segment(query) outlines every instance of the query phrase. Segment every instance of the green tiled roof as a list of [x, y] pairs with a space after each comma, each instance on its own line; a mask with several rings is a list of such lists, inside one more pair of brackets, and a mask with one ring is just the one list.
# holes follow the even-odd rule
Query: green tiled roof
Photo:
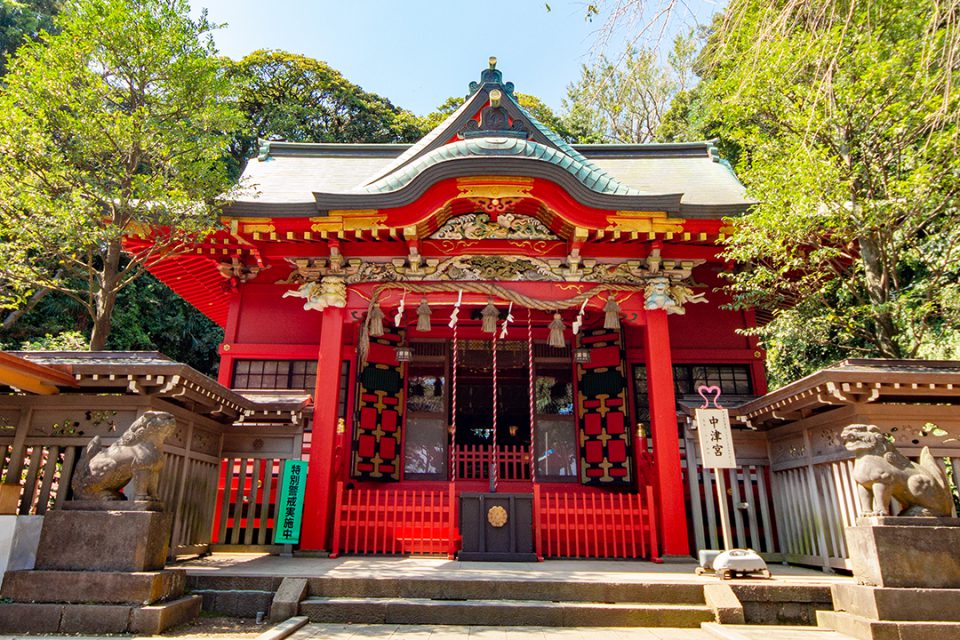
[[382, 193], [400, 190], [426, 169], [439, 163], [474, 157], [514, 156], [547, 163], [560, 167], [575, 177], [588, 188], [598, 193], [613, 195], [645, 195], [644, 193], [624, 185], [571, 148], [569, 152], [521, 138], [488, 136], [469, 138], [441, 146], [431, 151], [398, 170], [364, 187], [362, 191], [368, 193]]

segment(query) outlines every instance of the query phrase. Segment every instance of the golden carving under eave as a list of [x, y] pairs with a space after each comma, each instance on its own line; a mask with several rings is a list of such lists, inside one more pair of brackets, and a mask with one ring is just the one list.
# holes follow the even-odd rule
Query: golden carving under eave
[[310, 218], [311, 230], [315, 232], [329, 232], [348, 231], [364, 229], [386, 229], [383, 223], [386, 219], [386, 215], [381, 213], [377, 210], [330, 210], [327, 216]]
[[448, 254], [466, 250], [480, 243], [476, 240], [444, 240], [442, 241], [426, 241], [422, 244], [427, 247], [438, 247], [441, 252]]
[[256, 233], [272, 233], [276, 231], [275, 225], [269, 223], [269, 219], [266, 220], [268, 221], [252, 223], [246, 221], [241, 224], [241, 232], [249, 234]]
[[514, 198], [523, 198], [528, 197], [534, 185], [533, 178], [517, 177], [485, 176], [462, 178], [457, 179], [457, 186], [459, 190], [459, 197], [466, 198], [486, 198], [491, 199]]
[[684, 219], [678, 218], [669, 218], [666, 212], [654, 211], [617, 211], [616, 213], [608, 216], [608, 230], [613, 230], [625, 232], [652, 233], [682, 232]]
[[552, 247], [548, 242], [541, 240], [534, 241], [528, 240], [524, 240], [520, 241], [516, 240], [512, 240], [507, 243], [524, 251], [529, 251], [541, 255], [547, 252]]

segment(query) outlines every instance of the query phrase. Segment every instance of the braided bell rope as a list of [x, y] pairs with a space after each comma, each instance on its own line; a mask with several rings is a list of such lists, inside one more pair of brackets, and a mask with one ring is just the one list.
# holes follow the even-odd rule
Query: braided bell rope
[[497, 431], [498, 427], [498, 352], [498, 344], [496, 331], [494, 332], [491, 343], [492, 347], [492, 378], [493, 388], [492, 401], [493, 405], [492, 416], [492, 468], [490, 469], [492, 481], [493, 493], [497, 492], [499, 481], [499, 464]]
[[534, 357], [533, 344], [532, 311], [528, 309], [527, 318], [527, 346], [528, 368], [528, 391], [530, 432], [529, 457], [530, 476], [531, 482], [536, 482], [536, 464], [537, 466], [535, 443], [535, 416], [536, 410]]
[[527, 308], [542, 311], [553, 311], [577, 307], [586, 300], [605, 292], [628, 292], [635, 293], [644, 291], [646, 285], [601, 284], [567, 299], [553, 300], [543, 300], [523, 294], [493, 283], [468, 281], [470, 282], [452, 281], [428, 283], [396, 282], [381, 284], [373, 290], [361, 330], [361, 338], [358, 348], [361, 363], [366, 363], [366, 352], [363, 336], [368, 336], [370, 312], [377, 303], [381, 294], [385, 291], [393, 289], [411, 293], [464, 292], [484, 294], [497, 297]]
[[452, 344], [453, 354], [452, 352], [451, 391], [451, 403], [452, 407], [451, 418], [451, 449], [450, 453], [451, 463], [451, 479], [454, 484], [457, 480], [458, 470], [457, 447], [456, 437], [457, 431], [457, 397], [458, 389], [457, 385], [458, 377], [457, 371], [458, 365], [458, 324], [454, 324], [453, 329]]

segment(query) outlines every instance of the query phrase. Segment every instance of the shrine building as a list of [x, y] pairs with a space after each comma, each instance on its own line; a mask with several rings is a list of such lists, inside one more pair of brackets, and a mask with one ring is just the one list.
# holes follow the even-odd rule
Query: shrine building
[[[718, 256], [727, 218], [743, 215], [750, 205], [736, 176], [709, 142], [629, 145], [570, 145], [524, 109], [492, 59], [460, 108], [416, 144], [316, 144], [265, 142], [243, 172], [240, 194], [224, 210], [221, 229], [188, 252], [151, 266], [155, 275], [225, 329], [218, 382], [244, 395], [312, 394], [315, 409], [303, 456], [309, 461], [299, 549], [349, 553], [467, 552], [529, 555], [533, 534], [540, 557], [683, 557], [691, 554], [690, 499], [678, 406], [696, 399], [699, 385], [719, 386], [725, 397], [748, 398], [766, 393], [763, 359], [754, 339], [737, 333], [756, 324], [752, 312], [726, 310], [721, 274], [732, 266]], [[508, 529], [511, 539], [492, 539]]]

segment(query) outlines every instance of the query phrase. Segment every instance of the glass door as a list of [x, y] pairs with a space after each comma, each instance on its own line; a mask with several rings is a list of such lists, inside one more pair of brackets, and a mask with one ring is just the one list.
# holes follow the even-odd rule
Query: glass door
[[447, 478], [448, 442], [447, 417], [447, 379], [445, 358], [417, 358], [415, 343], [414, 359], [408, 364], [407, 387], [407, 420], [404, 447], [404, 478], [426, 480]]

